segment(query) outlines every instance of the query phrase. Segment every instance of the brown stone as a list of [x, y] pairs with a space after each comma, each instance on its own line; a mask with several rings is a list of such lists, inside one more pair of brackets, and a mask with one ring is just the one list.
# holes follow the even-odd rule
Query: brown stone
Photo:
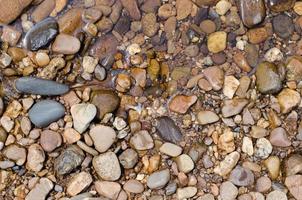
[[62, 33], [69, 34], [73, 34], [75, 31], [76, 30], [82, 26], [82, 17], [83, 9], [78, 8], [74, 8], [65, 13], [64, 15], [60, 17], [58, 21], [59, 27], [59, 31]]
[[253, 44], [258, 44], [263, 42], [268, 38], [268, 34], [266, 28], [262, 27], [261, 28], [257, 28], [251, 29], [247, 32], [247, 35], [249, 39], [249, 42]]
[[43, 2], [36, 7], [31, 16], [34, 21], [36, 23], [41, 21], [50, 15], [50, 14], [54, 9], [56, 5], [56, 4], [55, 0], [44, 0]]
[[183, 114], [187, 112], [187, 111], [197, 100], [197, 96], [191, 96], [180, 95], [176, 96], [171, 100], [169, 104], [169, 108], [171, 111]]
[[0, 6], [1, 4], [0, 11], [0, 23], [8, 24], [15, 20], [22, 12], [27, 6], [29, 6], [32, 1], [33, 0], [0, 0]]
[[252, 0], [254, 1], [239, 0], [238, 3], [238, 9], [240, 13], [242, 21], [243, 21], [244, 25], [248, 27], [252, 27], [262, 22], [265, 17], [266, 13], [265, 12], [265, 5], [263, 0]]

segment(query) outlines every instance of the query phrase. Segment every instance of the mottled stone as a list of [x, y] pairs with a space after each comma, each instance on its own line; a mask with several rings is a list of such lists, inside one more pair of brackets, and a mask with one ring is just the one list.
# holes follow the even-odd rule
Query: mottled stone
[[239, 0], [238, 3], [238, 8], [243, 22], [245, 26], [250, 27], [252, 27], [262, 22], [265, 17], [266, 13], [265, 12], [265, 5], [263, 0], [252, 0], [254, 1]]
[[281, 90], [282, 86], [280, 75], [279, 76], [277, 66], [272, 63], [266, 62], [262, 62], [264, 63], [259, 64], [256, 71], [256, 80], [257, 88], [261, 93], [266, 94], [273, 94], [278, 92]]
[[92, 162], [93, 166], [93, 167], [99, 176], [103, 179], [107, 181], [113, 181], [118, 180], [121, 175], [121, 170], [119, 162], [117, 157], [115, 153], [111, 152], [106, 152], [106, 153], [95, 156]]

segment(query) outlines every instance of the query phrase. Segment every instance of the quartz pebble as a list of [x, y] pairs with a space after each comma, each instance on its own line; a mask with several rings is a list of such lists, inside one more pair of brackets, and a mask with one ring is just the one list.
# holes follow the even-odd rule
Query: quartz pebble
[[234, 151], [226, 156], [223, 161], [222, 160], [216, 168], [215, 166], [214, 172], [222, 176], [226, 175], [232, 171], [232, 170], [236, 165], [240, 157], [240, 154], [238, 152]]
[[197, 188], [195, 187], [185, 187], [183, 188], [178, 188], [176, 193], [177, 197], [177, 199], [182, 200], [190, 198], [194, 196], [197, 192]]
[[103, 179], [107, 181], [114, 181], [118, 179], [121, 175], [121, 170], [119, 162], [117, 157], [115, 153], [111, 152], [106, 152], [106, 153], [98, 155], [99, 156], [94, 157], [92, 163], [95, 170], [99, 176]]
[[34, 172], [38, 172], [43, 168], [45, 159], [45, 154], [41, 146], [37, 144], [33, 144], [29, 147], [27, 157], [27, 161], [26, 165], [28, 169], [34, 171]]
[[73, 120], [73, 124], [75, 129], [76, 130], [80, 133], [83, 133], [88, 127], [90, 123], [94, 118], [97, 112], [97, 111], [96, 107], [92, 104], [83, 103], [81, 104], [76, 104], [71, 107], [71, 112]]
[[176, 161], [179, 171], [186, 173], [188, 173], [194, 169], [194, 163], [190, 157], [186, 154], [183, 154], [181, 155], [176, 158]]

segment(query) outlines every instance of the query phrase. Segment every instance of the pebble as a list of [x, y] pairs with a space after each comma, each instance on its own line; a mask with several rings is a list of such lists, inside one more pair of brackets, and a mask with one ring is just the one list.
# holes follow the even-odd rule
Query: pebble
[[50, 152], [54, 151], [57, 147], [61, 146], [62, 142], [62, 138], [60, 134], [57, 132], [49, 130], [45, 130], [41, 132], [40, 139], [40, 143], [43, 148], [46, 152]]
[[292, 81], [298, 81], [302, 80], [301, 78], [302, 74], [302, 58], [299, 56], [293, 56], [289, 58], [287, 63], [286, 65], [286, 69], [287, 71], [286, 76], [287, 80]]
[[0, 17], [0, 23], [8, 24], [12, 22], [22, 13], [23, 9], [24, 9], [31, 4], [32, 0], [2, 0], [1, 2]]
[[103, 179], [107, 181], [113, 181], [118, 180], [121, 175], [121, 170], [119, 162], [117, 157], [115, 153], [111, 152], [108, 152], [104, 153], [94, 157], [92, 163], [92, 164], [97, 174]]
[[194, 163], [190, 156], [186, 154], [183, 154], [179, 156], [175, 159], [176, 165], [177, 163], [178, 170], [184, 173], [188, 173], [194, 169]]
[[219, 31], [217, 32], [211, 33], [208, 37], [207, 44], [209, 51], [213, 53], [218, 53], [226, 49], [227, 43], [227, 33], [223, 31]]
[[157, 118], [157, 123], [156, 127], [158, 135], [164, 140], [167, 142], [176, 143], [180, 142], [182, 138], [182, 134], [179, 128], [171, 118], [167, 116], [165, 116]]
[[149, 131], [144, 130], [140, 130], [142, 131], [137, 132], [132, 136], [130, 140], [130, 144], [137, 150], [145, 150], [152, 149], [154, 147], [154, 143], [152, 138], [148, 132]]
[[123, 151], [119, 157], [119, 161], [124, 168], [126, 169], [130, 169], [132, 168], [137, 164], [138, 160], [138, 154], [135, 150], [131, 149], [125, 149], [127, 150]]
[[255, 155], [258, 157], [263, 159], [268, 158], [268, 157], [271, 153], [273, 148], [270, 142], [265, 138], [259, 138], [258, 140], [257, 138], [256, 144], [256, 148]]
[[[110, 113], [116, 110], [118, 107], [120, 103], [120, 99], [117, 95], [117, 94], [111, 91], [101, 90], [97, 90], [99, 91], [93, 91], [91, 94], [91, 103], [95, 105], [97, 109], [97, 115], [98, 119], [102, 119], [103, 118], [105, 114]], [[108, 102], [106, 104], [102, 103], [104, 102]]]
[[160, 189], [162, 188], [169, 182], [170, 178], [170, 173], [169, 169], [166, 169], [158, 171], [152, 173], [147, 179], [147, 186], [151, 189]]
[[244, 137], [243, 139], [242, 146], [242, 150], [243, 152], [249, 154], [247, 155], [252, 156], [254, 153], [253, 143], [251, 139], [248, 137]]
[[298, 15], [302, 15], [302, 3], [298, 1], [298, 2], [295, 3], [293, 9]]
[[278, 147], [287, 147], [291, 145], [291, 141], [288, 139], [287, 134], [285, 129], [281, 127], [280, 127], [273, 129], [270, 135], [270, 137], [269, 139], [271, 144]]
[[49, 56], [45, 53], [43, 52], [39, 52], [35, 55], [35, 59], [38, 65], [38, 66], [43, 67], [49, 64], [50, 60]]
[[73, 123], [74, 129], [80, 133], [80, 134], [84, 132], [88, 127], [90, 123], [94, 118], [97, 112], [97, 111], [96, 107], [92, 104], [84, 103], [80, 104], [76, 104], [71, 107], [71, 114], [73, 119]]
[[217, 91], [221, 89], [223, 85], [224, 77], [224, 73], [222, 69], [216, 66], [212, 67], [209, 67], [203, 70], [203, 73], [205, 77], [215, 91]]
[[141, 15], [140, 11], [138, 7], [137, 0], [121, 0], [121, 2], [124, 8], [126, 9], [133, 20], [137, 21], [141, 19]]
[[280, 91], [282, 87], [281, 79], [278, 73], [278, 70], [276, 66], [272, 63], [266, 62], [262, 62], [264, 63], [259, 64], [256, 71], [256, 80], [257, 88], [261, 93], [266, 94], [272, 94], [276, 93]]
[[124, 185], [123, 187], [125, 191], [132, 193], [139, 194], [143, 192], [144, 191], [144, 187], [142, 183], [136, 180], [128, 180]]
[[223, 94], [229, 98], [230, 99], [232, 99], [234, 95], [240, 84], [240, 82], [233, 76], [225, 76], [224, 81]]
[[16, 79], [15, 83], [16, 89], [20, 92], [28, 94], [42, 95], [46, 95], [50, 96], [55, 95], [61, 95], [67, 93], [69, 90], [69, 86], [59, 83], [55, 82], [55, 81], [38, 78], [32, 77], [22, 77], [17, 79]]
[[263, 176], [263, 177], [258, 178], [256, 182], [256, 190], [259, 192], [264, 193], [268, 191], [269, 191], [272, 186], [272, 184], [271, 180], [267, 177]]
[[29, 117], [31, 121], [35, 126], [40, 127], [45, 127], [61, 118], [62, 117], [63, 117], [65, 113], [65, 109], [63, 105], [53, 100], [43, 100], [34, 104], [30, 110], [29, 111]]
[[112, 127], [102, 125], [98, 125], [89, 130], [89, 135], [91, 136], [91, 140], [92, 138], [96, 150], [102, 153], [106, 151], [111, 147], [114, 142], [116, 138], [116, 133]]
[[119, 194], [121, 191], [121, 187], [119, 183], [107, 181], [96, 181], [94, 184], [97, 192], [101, 195], [107, 198], [114, 199], [118, 199]]
[[279, 93], [277, 97], [282, 113], [287, 113], [289, 112], [300, 103], [301, 98], [299, 93], [294, 90], [286, 88]]
[[182, 153], [182, 149], [181, 147], [174, 144], [173, 143], [165, 142], [160, 148], [159, 150], [160, 152], [172, 157], [177, 157]]
[[47, 178], [44, 178], [44, 177], [39, 180], [39, 184], [38, 182], [33, 189], [29, 192], [25, 198], [27, 200], [33, 200], [42, 199], [46, 199], [47, 196], [52, 189], [53, 189], [54, 185], [52, 181]]
[[81, 137], [80, 133], [79, 133], [75, 130], [72, 128], [66, 128], [64, 131], [63, 135], [64, 141], [66, 141], [67, 144], [72, 144], [80, 140], [81, 138]]
[[[211, 20], [204, 20], [200, 23], [200, 27], [202, 31], [208, 34], [210, 34], [216, 31], [217, 27], [215, 23], [216, 22], [214, 22]], [[213, 59], [213, 61], [215, 62], [214, 60], [218, 60], [217, 59]]]
[[71, 195], [69, 196], [74, 196], [78, 194], [88, 187], [92, 182], [93, 181], [92, 177], [89, 173], [85, 172], [81, 172], [72, 177], [72, 179], [68, 182], [67, 187], [67, 194]]
[[44, 165], [45, 157], [46, 159], [45, 154], [42, 148], [39, 144], [31, 144], [28, 149], [27, 160], [26, 167], [30, 170], [37, 172], [41, 171]]
[[178, 200], [182, 200], [190, 198], [194, 196], [197, 192], [197, 188], [195, 187], [186, 187], [182, 188], [178, 188], [176, 194]]
[[158, 12], [158, 16], [163, 19], [167, 19], [171, 17], [176, 15], [176, 10], [174, 9], [172, 4], [168, 3], [166, 4], [164, 4], [159, 7]]
[[214, 195], [209, 193], [207, 194], [202, 195], [204, 196], [199, 197], [199, 200], [215, 200]]
[[64, 175], [69, 173], [79, 166], [80, 166], [84, 159], [84, 153], [79, 147], [75, 145], [70, 145], [72, 146], [69, 146], [65, 149], [62, 152], [59, 157], [57, 157], [54, 163], [56, 173], [59, 175]]
[[222, 200], [235, 200], [238, 194], [238, 190], [236, 186], [231, 182], [229, 181], [225, 181], [227, 182], [223, 182], [220, 187], [220, 196]]
[[234, 151], [226, 156], [223, 161], [220, 162], [218, 166], [214, 168], [214, 171], [215, 173], [221, 175], [219, 176], [224, 176], [230, 173], [232, 170], [236, 165], [239, 160], [240, 156], [240, 154], [236, 151]]
[[297, 4], [295, 4], [295, 0], [290, 0], [286, 1], [280, 0], [269, 0], [268, 3], [270, 9], [275, 12], [280, 12], [288, 10], [292, 8], [292, 7]]
[[248, 39], [249, 37], [249, 42], [253, 44], [259, 44], [265, 41], [269, 36], [266, 28], [264, 27], [259, 27], [261, 28], [256, 28], [250, 29], [247, 33]]
[[266, 196], [266, 200], [287, 200], [287, 197], [285, 193], [281, 191], [276, 190], [271, 192]]
[[279, 48], [274, 47], [270, 49], [265, 53], [264, 57], [267, 62], [271, 62], [272, 63], [277, 61], [281, 61], [283, 58], [283, 54], [280, 50]]
[[243, 24], [249, 28], [261, 23], [264, 19], [266, 15], [264, 0], [252, 1], [239, 0], [238, 3], [238, 8]]
[[284, 39], [286, 39], [293, 35], [294, 29], [294, 25], [291, 17], [290, 17], [285, 14], [280, 14], [276, 16], [275, 16], [272, 21], [273, 29], [276, 34], [280, 37]]
[[33, 26], [26, 34], [23, 40], [23, 44], [26, 49], [35, 51], [45, 46], [51, 42], [55, 37], [57, 35], [58, 29], [57, 31], [58, 27], [56, 20], [52, 18], [46, 18]]
[[20, 146], [15, 144], [11, 144], [3, 149], [2, 152], [5, 157], [11, 160], [15, 161], [16, 164], [20, 166], [21, 166], [25, 163], [26, 159], [26, 149]]
[[288, 176], [294, 175], [302, 171], [302, 155], [298, 154], [292, 154], [285, 162], [285, 167], [286, 165], [285, 169], [287, 177]]
[[219, 117], [215, 112], [211, 111], [199, 111], [197, 115], [197, 119], [200, 124], [203, 125], [214, 123], [218, 121], [219, 121], [220, 118]]
[[153, 13], [149, 13], [145, 15], [142, 18], [142, 26], [143, 32], [146, 36], [151, 37], [155, 35], [158, 31], [159, 27], [159, 25], [156, 20], [156, 15]]
[[272, 179], [274, 180], [278, 178], [280, 171], [280, 159], [276, 156], [270, 156], [269, 158], [264, 161], [264, 164], [268, 170], [269, 174], [271, 178]]
[[34, 10], [31, 15], [31, 19], [32, 18], [34, 22], [39, 22], [49, 16], [51, 12], [55, 9], [56, 3], [56, 1], [54, 0], [45, 0], [37, 6]]
[[72, 35], [78, 28], [82, 26], [82, 19], [83, 9], [79, 8], [73, 8], [69, 10], [65, 13], [65, 14], [59, 17], [58, 21], [59, 29], [60, 33], [63, 33]]
[[177, 95], [169, 102], [169, 109], [174, 112], [180, 113], [181, 114], [185, 114], [188, 110], [197, 100], [197, 96], [193, 96]]
[[286, 177], [285, 182], [286, 187], [290, 190], [289, 191], [293, 196], [295, 198], [298, 200], [302, 200], [302, 175], [294, 175]]
[[190, 15], [192, 11], [193, 3], [189, 0], [176, 0], [176, 4], [177, 20], [182, 20], [186, 18]]
[[216, 4], [215, 9], [216, 7], [216, 12], [220, 15], [225, 15], [229, 10], [232, 6], [232, 4], [226, 0], [221, 0]]
[[71, 36], [67, 34], [62, 33], [58, 35], [57, 35], [52, 45], [52, 51], [55, 53], [61, 54], [65, 54], [69, 55], [70, 54], [74, 54], [78, 52], [80, 48], [81, 44], [79, 40], [75, 37]]
[[251, 170], [244, 168], [240, 166], [236, 166], [232, 171], [230, 174], [229, 180], [234, 184], [238, 186], [248, 186], [253, 184], [254, 182], [254, 175]]
[[10, 46], [16, 46], [16, 45], [18, 42], [20, 38], [22, 33], [13, 27], [11, 26], [3, 26], [2, 34], [1, 37], [2, 41], [7, 42], [8, 42]]
[[223, 106], [221, 112], [222, 110], [222, 114], [225, 118], [233, 116], [239, 114], [248, 103], [248, 100], [244, 99], [236, 98], [229, 100], [224, 100]]

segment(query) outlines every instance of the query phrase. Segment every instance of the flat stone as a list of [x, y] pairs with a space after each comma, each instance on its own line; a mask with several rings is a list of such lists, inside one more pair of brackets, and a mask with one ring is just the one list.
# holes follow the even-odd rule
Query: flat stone
[[223, 117], [230, 117], [239, 114], [248, 103], [248, 100], [245, 99], [236, 98], [229, 100], [225, 100], [223, 104], [222, 111], [221, 109]]
[[118, 199], [119, 193], [121, 192], [121, 188], [120, 184], [116, 182], [104, 181], [96, 181], [94, 184], [97, 192], [101, 195], [107, 198], [112, 199]]
[[196, 192], [197, 194], [197, 189], [196, 187], [188, 186], [190, 187], [178, 188], [176, 193], [177, 199], [182, 200], [184, 200], [192, 197], [195, 196]]
[[261, 23], [264, 19], [266, 15], [264, 0], [255, 1], [251, 1], [239, 0], [238, 3], [238, 8], [242, 21], [243, 22], [245, 26], [249, 27], [249, 28]]
[[211, 111], [200, 111], [199, 113], [198, 111], [197, 118], [198, 122], [202, 125], [204, 125], [214, 123], [218, 121], [219, 121], [220, 118], [219, 117], [215, 112]]
[[217, 91], [221, 89], [223, 85], [224, 79], [224, 73], [222, 69], [216, 66], [212, 66], [214, 67], [209, 67], [203, 70], [203, 75], [204, 73], [205, 77], [211, 85], [214, 90]]
[[224, 50], [226, 50], [225, 49], [227, 45], [227, 33], [223, 31], [219, 31], [217, 32], [211, 33], [208, 37], [207, 44], [209, 51], [213, 53], [218, 53]]
[[270, 135], [270, 137], [269, 139], [272, 145], [280, 147], [287, 147], [291, 145], [291, 142], [288, 137], [285, 129], [281, 127], [279, 127], [274, 129], [273, 129]]
[[32, 0], [1, 0], [0, 2], [1, 6], [0, 13], [0, 23], [8, 24], [12, 22], [22, 13], [23, 9], [24, 9], [31, 4]]
[[50, 152], [54, 151], [57, 147], [61, 146], [62, 142], [62, 139], [61, 134], [60, 134], [57, 132], [49, 130], [45, 130], [41, 132], [40, 139], [40, 143], [44, 150], [48, 152]]
[[266, 62], [262, 62], [264, 63], [259, 64], [256, 71], [256, 80], [257, 88], [261, 93], [266, 94], [272, 94], [276, 93], [280, 91], [282, 87], [281, 79], [278, 73], [278, 70], [276, 66], [272, 63]]
[[49, 16], [51, 12], [55, 9], [56, 3], [56, 1], [54, 0], [45, 0], [36, 7], [31, 15], [31, 16], [34, 21], [35, 22], [39, 22]]
[[54, 185], [51, 180], [50, 180], [47, 178], [42, 178], [39, 180], [39, 184], [38, 182], [33, 189], [29, 192], [25, 198], [27, 200], [33, 200], [42, 199], [46, 199], [47, 196], [49, 192], [53, 189]]
[[157, 19], [155, 14], [153, 13], [149, 13], [145, 15], [142, 18], [142, 26], [143, 32], [146, 36], [150, 37], [154, 36], [157, 32], [159, 28], [159, 24], [157, 23]]
[[33, 50], [37, 50], [47, 45], [54, 39], [58, 32], [58, 26], [56, 20], [52, 18], [47, 18], [34, 25], [26, 34], [23, 41], [23, 44], [26, 49]]
[[239, 80], [238, 80], [233, 76], [225, 76], [224, 81], [223, 94], [229, 98], [230, 99], [232, 99], [234, 95], [240, 84]]
[[21, 166], [25, 163], [26, 159], [26, 149], [20, 146], [15, 144], [11, 144], [3, 149], [3, 151], [2, 151], [4, 156], [9, 159], [15, 161], [15, 163], [20, 166]]
[[182, 148], [181, 147], [176, 145], [172, 143], [167, 142], [165, 143], [161, 146], [159, 150], [160, 152], [172, 157], [176, 157], [180, 155], [182, 151]]
[[285, 180], [285, 184], [287, 188], [288, 188], [290, 192], [294, 197], [295, 198], [298, 200], [302, 200], [302, 175], [291, 175], [293, 176], [288, 176]]
[[92, 177], [89, 173], [85, 172], [81, 172], [77, 174], [68, 182], [67, 187], [67, 192], [70, 196], [74, 196], [78, 194], [88, 187], [92, 182], [93, 181]]
[[248, 137], [244, 137], [243, 139], [242, 146], [242, 150], [243, 152], [249, 154], [247, 155], [252, 156], [254, 153], [253, 143], [251, 139]]
[[72, 144], [80, 140], [81, 138], [81, 137], [80, 133], [79, 133], [75, 130], [72, 128], [66, 128], [64, 131], [63, 135], [64, 141], [66, 141], [67, 144]]
[[130, 140], [130, 144], [137, 150], [145, 150], [152, 149], [154, 147], [154, 143], [152, 138], [148, 132], [149, 131], [143, 130], [141, 130], [133, 135]]
[[285, 88], [279, 93], [277, 97], [282, 113], [287, 113], [289, 112], [300, 103], [301, 98], [299, 93], [296, 91], [291, 89]]
[[71, 114], [73, 119], [73, 123], [75, 130], [76, 130], [80, 133], [83, 133], [88, 127], [90, 123], [94, 118], [97, 112], [97, 111], [96, 107], [92, 104], [84, 103], [80, 104], [76, 104], [71, 107]]
[[264, 176], [259, 178], [258, 178], [256, 182], [256, 190], [259, 192], [264, 193], [270, 190], [271, 186], [272, 186], [272, 182], [271, 182], [270, 178]]
[[214, 168], [214, 171], [215, 173], [221, 175], [219, 176], [224, 176], [230, 173], [232, 170], [236, 165], [239, 160], [240, 156], [240, 154], [236, 151], [234, 151], [226, 156], [223, 161], [220, 162], [218, 166]]
[[67, 34], [62, 33], [58, 35], [57, 35], [52, 45], [52, 51], [55, 53], [61, 54], [65, 54], [69, 55], [70, 54], [74, 54], [78, 52], [81, 46], [81, 44], [78, 38], [71, 36]]
[[302, 57], [300, 56], [292, 56], [287, 60], [286, 67], [287, 72], [286, 75], [287, 80], [292, 81], [301, 81], [302, 79]]
[[139, 194], [143, 192], [144, 191], [144, 187], [142, 183], [136, 180], [131, 179], [133, 180], [128, 180], [124, 185], [123, 187], [125, 191], [132, 193]]
[[177, 95], [169, 102], [169, 109], [174, 112], [180, 113], [181, 114], [185, 114], [188, 110], [197, 100], [197, 96], [193, 96]]
[[45, 127], [49, 125], [51, 123], [56, 121], [62, 117], [63, 117], [65, 113], [65, 109], [63, 105], [53, 100], [42, 100], [33, 105], [33, 106], [29, 111], [29, 117], [31, 121], [35, 126], [40, 127]]
[[61, 95], [67, 93], [69, 90], [69, 86], [50, 80], [32, 77], [23, 77], [16, 79], [15, 83], [16, 89], [20, 92], [28, 94], [42, 95], [46, 95], [50, 96], [55, 95]]
[[126, 169], [130, 169], [132, 168], [137, 164], [138, 160], [138, 154], [135, 150], [131, 149], [126, 149], [124, 152], [123, 151], [119, 157], [119, 161], [124, 168]]
[[93, 56], [93, 57], [97, 58], [101, 61], [106, 58], [109, 58], [114, 56], [117, 52], [118, 41], [117, 40], [112, 34], [107, 34], [98, 38], [95, 42], [89, 49], [89, 55]]
[[92, 164], [97, 174], [103, 179], [107, 181], [113, 181], [118, 180], [121, 175], [121, 170], [119, 162], [117, 157], [115, 153], [111, 152], [106, 152], [106, 153], [98, 155], [93, 158]]
[[3, 32], [1, 36], [2, 41], [7, 42], [8, 42], [10, 46], [16, 46], [16, 45], [18, 42], [22, 34], [21, 32], [12, 26], [3, 26], [3, 28], [2, 32]]
[[234, 184], [238, 186], [248, 186], [253, 184], [254, 182], [254, 175], [251, 170], [244, 168], [240, 166], [238, 166], [234, 169], [233, 169], [230, 175], [229, 180]]
[[294, 175], [300, 172], [302, 172], [302, 155], [298, 154], [292, 154], [294, 155], [290, 155], [290, 157], [285, 161], [285, 165], [286, 175], [289, 176]]
[[75, 31], [81, 27], [83, 23], [82, 21], [82, 17], [83, 9], [79, 8], [73, 8], [69, 10], [68, 10], [65, 14], [59, 17], [58, 21], [59, 29], [60, 33], [63, 33], [72, 35]]
[[236, 186], [231, 182], [229, 181], [225, 181], [227, 182], [223, 182], [220, 187], [220, 196], [222, 200], [235, 200], [238, 194], [238, 190]]
[[269, 0], [268, 3], [269, 8], [273, 11], [276, 12], [281, 12], [286, 11], [292, 8], [295, 4], [295, 0]]
[[182, 134], [179, 128], [172, 119], [167, 116], [165, 116], [157, 118], [157, 123], [156, 127], [158, 135], [164, 140], [168, 142], [176, 143], [180, 142], [182, 138]]
[[154, 172], [147, 178], [147, 186], [151, 189], [160, 189], [162, 188], [169, 182], [170, 178], [170, 173], [169, 169], [164, 169], [166, 170], [162, 170]]
[[179, 156], [178, 156], [175, 161], [176, 161], [177, 166], [179, 170], [180, 171], [184, 173], [188, 173], [194, 169], [194, 163], [190, 156], [187, 155], [187, 154], [183, 154]]
[[177, 16], [177, 20], [182, 20], [186, 18], [190, 15], [192, 10], [193, 4], [190, 0], [176, 0], [176, 6]]
[[116, 138], [116, 133], [112, 127], [101, 125], [97, 125], [90, 130], [89, 135], [90, 135], [96, 149], [98, 151], [101, 153], [102, 153], [108, 150], [114, 142]]
[[[101, 90], [96, 90], [98, 91], [93, 91], [91, 95], [91, 103], [95, 105], [97, 108], [97, 116], [100, 120], [101, 119], [103, 118], [105, 114], [110, 113], [116, 110], [118, 107], [120, 103], [120, 99], [117, 95], [117, 94], [111, 91]], [[103, 103], [106, 102], [106, 104]]]
[[253, 44], [259, 44], [265, 41], [269, 36], [267, 29], [264, 27], [258, 27], [260, 28], [256, 28], [250, 29], [247, 33], [247, 35], [249, 39], [249, 42]]
[[79, 166], [80, 166], [84, 159], [84, 153], [79, 147], [75, 145], [71, 145], [61, 153], [59, 157], [55, 160], [54, 164], [56, 173], [59, 175], [64, 175], [69, 173]]

